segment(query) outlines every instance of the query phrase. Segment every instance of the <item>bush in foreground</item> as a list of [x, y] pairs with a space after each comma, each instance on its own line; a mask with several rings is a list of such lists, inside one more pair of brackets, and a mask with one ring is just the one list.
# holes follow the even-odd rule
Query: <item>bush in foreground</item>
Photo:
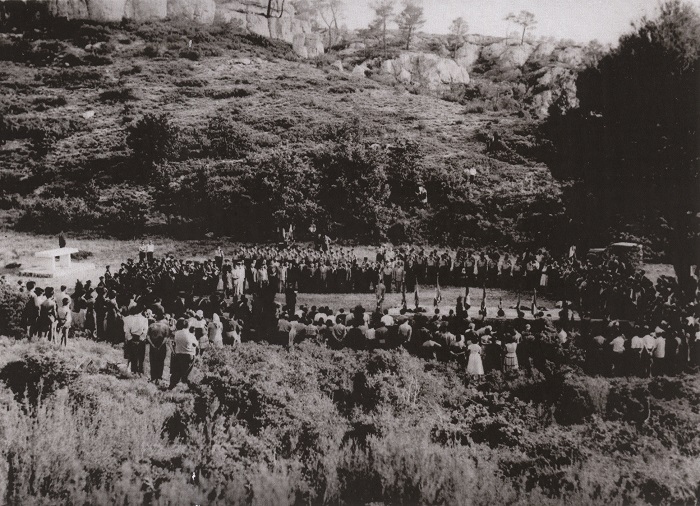
[[[694, 405], [700, 396], [697, 377], [662, 380], [597, 379], [578, 388], [584, 412], [567, 426], [558, 425], [552, 415], [558, 397], [532, 394], [533, 389], [560, 389], [564, 371], [554, 368], [550, 376], [535, 374], [496, 375], [478, 382], [468, 377], [459, 364], [420, 360], [401, 351], [356, 352], [351, 350], [333, 351], [309, 342], [288, 350], [279, 347], [252, 343], [211, 354], [195, 366], [193, 385], [165, 393], [142, 379], [123, 379], [108, 362], [119, 359], [119, 351], [103, 344], [78, 341], [61, 351], [45, 346], [0, 344], [0, 366], [33, 373], [19, 375], [30, 388], [41, 383], [39, 376], [54, 379], [33, 404], [17, 400], [15, 390], [0, 388], [0, 495], [4, 503], [19, 504], [58, 502], [76, 503], [323, 504], [508, 504], [615, 503], [694, 504], [700, 474], [698, 437], [691, 430], [700, 420]], [[605, 383], [624, 396], [626, 385], [647, 396], [653, 410], [644, 424], [619, 418], [612, 412], [589, 414], [588, 408], [605, 409], [605, 396], [611, 396]], [[581, 377], [570, 372], [569, 385]]]

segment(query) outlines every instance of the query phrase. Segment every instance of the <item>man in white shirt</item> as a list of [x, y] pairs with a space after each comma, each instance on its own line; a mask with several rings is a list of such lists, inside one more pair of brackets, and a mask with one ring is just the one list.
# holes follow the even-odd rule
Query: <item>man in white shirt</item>
[[643, 339], [639, 335], [639, 330], [635, 331], [635, 335], [631, 338], [629, 354], [630, 354], [629, 365], [629, 369], [630, 373], [638, 376], [641, 375], [641, 355], [644, 347], [644, 343]]
[[643, 377], [649, 377], [651, 374], [652, 365], [653, 361], [653, 354], [656, 347], [656, 339], [650, 332], [643, 337], [643, 345], [641, 359], [642, 364], [641, 367], [641, 373]]
[[399, 326], [397, 331], [400, 343], [404, 345], [410, 343], [412, 335], [412, 327], [410, 326], [408, 318], [405, 318]]
[[139, 312], [136, 306], [130, 309], [130, 314], [124, 318], [124, 327], [126, 355], [131, 365], [131, 371], [135, 374], [142, 375], [144, 371], [144, 365], [146, 345], [146, 339], [149, 323], [147, 318]]
[[625, 341], [624, 335], [620, 333], [619, 335], [612, 340], [610, 344], [612, 347], [612, 354], [613, 374], [617, 376], [621, 376], [625, 374], [624, 367]]
[[381, 321], [386, 327], [390, 327], [394, 325], [394, 320], [392, 316], [388, 314], [390, 312], [386, 308], [383, 312], [383, 317], [382, 315]]

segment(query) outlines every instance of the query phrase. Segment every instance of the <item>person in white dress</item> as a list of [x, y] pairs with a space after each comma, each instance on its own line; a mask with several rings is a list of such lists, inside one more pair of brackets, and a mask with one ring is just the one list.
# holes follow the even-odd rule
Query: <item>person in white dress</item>
[[218, 314], [214, 313], [211, 322], [207, 325], [208, 339], [212, 347], [217, 348], [223, 348], [223, 325]]
[[516, 339], [512, 337], [506, 342], [505, 347], [504, 363], [503, 364], [504, 371], [508, 371], [517, 370], [519, 366], [517, 358], [517, 344]]
[[467, 368], [467, 373], [477, 376], [483, 375], [484, 371], [481, 356], [482, 350], [481, 346], [477, 342], [477, 340], [473, 340], [471, 344], [468, 346], [469, 358]]

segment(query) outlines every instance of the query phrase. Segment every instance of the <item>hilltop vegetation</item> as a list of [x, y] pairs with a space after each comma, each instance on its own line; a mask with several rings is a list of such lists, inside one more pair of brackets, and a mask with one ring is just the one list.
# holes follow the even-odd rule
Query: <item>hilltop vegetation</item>
[[697, 375], [645, 380], [584, 377], [577, 368], [577, 348], [550, 356], [543, 371], [505, 376], [493, 373], [480, 382], [469, 378], [460, 364], [424, 361], [400, 351], [355, 352], [350, 350], [333, 351], [309, 342], [291, 350], [251, 343], [213, 355], [196, 366], [193, 387], [166, 393], [140, 379], [127, 378], [115, 365], [121, 352], [103, 344], [78, 341], [61, 354], [49, 346], [2, 343], [0, 402], [0, 497], [8, 504], [64, 503], [319, 504], [403, 503], [408, 504], [512, 504], [611, 503], [694, 504], [698, 498], [700, 441], [698, 433], [700, 394]]
[[[563, 165], [561, 148], [577, 138], [570, 128], [557, 128], [557, 118], [578, 115], [579, 97], [612, 53], [594, 42], [583, 48], [570, 41], [500, 39], [470, 35], [457, 44], [450, 37], [413, 34], [410, 51], [401, 50], [405, 40], [390, 31], [380, 45], [361, 32], [336, 44], [325, 55], [301, 61], [291, 45], [242, 32], [238, 23], [202, 25], [172, 21], [105, 23], [57, 20], [44, 25], [7, 28], [0, 41], [0, 142], [0, 205], [4, 225], [41, 233], [89, 230], [116, 237], [135, 237], [147, 232], [177, 237], [226, 236], [255, 241], [271, 239], [279, 226], [293, 224], [302, 232], [312, 223], [339, 240], [372, 243], [384, 241], [458, 245], [492, 245], [505, 248], [599, 246], [613, 240], [636, 240], [647, 246], [647, 260], [670, 259], [675, 253], [663, 234], [671, 222], [658, 220], [654, 212], [595, 212], [581, 205], [598, 200], [575, 185], [579, 175], [597, 174], [583, 163]], [[417, 197], [420, 185], [428, 189], [427, 205]], [[592, 184], [589, 189], [607, 199], [606, 189]], [[668, 56], [666, 49], [654, 47], [662, 61]], [[597, 151], [579, 141], [586, 156]], [[643, 117], [645, 105], [632, 104]], [[546, 161], [561, 180], [553, 179]], [[696, 151], [676, 146], [693, 157]]]
[[[113, 235], [132, 235], [145, 230], [190, 236], [210, 232], [248, 239], [269, 238], [278, 224], [293, 222], [303, 231], [313, 221], [336, 237], [374, 242], [385, 239], [454, 243], [543, 244], [563, 213], [556, 186], [545, 167], [517, 153], [534, 148], [530, 117], [517, 108], [466, 108], [427, 93], [355, 76], [331, 66], [327, 60], [300, 62], [286, 44], [236, 32], [232, 27], [195, 27], [159, 23], [108, 25], [75, 22], [36, 32], [6, 34], [2, 40], [2, 130], [0, 198], [7, 223], [42, 232], [94, 228]], [[129, 133], [135, 130], [149, 140], [148, 122], [158, 135], [169, 135], [156, 158]], [[417, 205], [416, 190], [421, 183], [429, 192], [428, 207]], [[465, 170], [475, 166], [479, 175], [470, 186]], [[504, 143], [488, 143], [497, 131]], [[359, 180], [355, 189], [347, 183]]]

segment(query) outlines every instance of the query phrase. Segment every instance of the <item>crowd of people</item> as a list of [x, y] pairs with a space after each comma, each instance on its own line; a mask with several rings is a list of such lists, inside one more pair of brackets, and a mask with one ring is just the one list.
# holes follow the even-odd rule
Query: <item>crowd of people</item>
[[[655, 285], [630, 263], [614, 256], [600, 261], [578, 260], [574, 254], [554, 263], [545, 252], [515, 257], [539, 264], [538, 273], [542, 287], [543, 265], [556, 266], [560, 281], [571, 285], [572, 302], [564, 302], [554, 331], [543, 331], [550, 320], [533, 304], [528, 318], [518, 303], [515, 319], [506, 320], [500, 307], [495, 322], [488, 319], [484, 306], [475, 314], [467, 294], [458, 298], [455, 308], [442, 308], [436, 297], [433, 308], [409, 307], [405, 299], [399, 308], [383, 308], [384, 294], [391, 290], [405, 291], [434, 275], [436, 279], [472, 283], [459, 265], [475, 256], [468, 252], [425, 253], [414, 249], [380, 250], [372, 261], [354, 258], [351, 250], [262, 247], [237, 248], [231, 258], [218, 249], [211, 260], [181, 261], [170, 255], [160, 258], [146, 253], [138, 261], [128, 260], [113, 274], [108, 266], [97, 284], [77, 282], [71, 294], [64, 285], [57, 294], [51, 286], [42, 289], [31, 282], [19, 287], [29, 295], [24, 314], [28, 337], [66, 343], [72, 330], [78, 329], [95, 340], [124, 345], [125, 356], [134, 374], [143, 374], [147, 349], [152, 381], [161, 382], [168, 349], [171, 355], [171, 387], [186, 379], [196, 356], [243, 341], [266, 341], [288, 347], [305, 340], [319, 341], [333, 348], [373, 349], [402, 347], [424, 357], [462, 361], [470, 374], [479, 375], [495, 370], [507, 371], [522, 368], [543, 368], [552, 354], [566, 354], [572, 344], [571, 305], [580, 312], [575, 347], [585, 349], [587, 370], [593, 374], [637, 375], [674, 374], [700, 366], [700, 321], [695, 302], [680, 297], [676, 279], [661, 277]], [[375, 290], [376, 307], [332, 310], [328, 307], [296, 306], [298, 288], [333, 290], [338, 286], [354, 291], [360, 278], [362, 291]], [[479, 261], [472, 272], [476, 280], [482, 271], [489, 283], [509, 285], [501, 276], [514, 276], [504, 260], [490, 278], [488, 259], [483, 272]], [[582, 319], [601, 311], [606, 325], [600, 330], [583, 329]], [[307, 268], [327, 265], [336, 272], [331, 276], [302, 275]], [[353, 271], [366, 265], [372, 276], [353, 276]], [[278, 303], [275, 294], [285, 292], [285, 304]], [[628, 310], [634, 319], [614, 315]], [[346, 273], [339, 286], [338, 271]]]
[[577, 256], [573, 247], [567, 254], [556, 257], [543, 250], [518, 254], [460, 249], [432, 250], [410, 247], [385, 247], [378, 250], [374, 258], [358, 257], [352, 248], [324, 246], [315, 248], [300, 245], [236, 247], [226, 253], [219, 247], [211, 258], [199, 260], [181, 260], [169, 254], [158, 258], [154, 254], [153, 244], [141, 245], [138, 262], [130, 258], [114, 273], [108, 265], [98, 284], [124, 298], [131, 296], [159, 297], [166, 303], [177, 294], [193, 298], [215, 295], [225, 298], [247, 295], [269, 297], [281, 292], [291, 299], [298, 293], [372, 293], [380, 289], [388, 293], [402, 293], [405, 301], [416, 297], [420, 287], [427, 285], [510, 289], [526, 295], [537, 292], [559, 301], [570, 301], [569, 307], [585, 317], [638, 320], [657, 315], [660, 294], [667, 300], [678, 291], [660, 293], [631, 259], [614, 255], [603, 257]]

